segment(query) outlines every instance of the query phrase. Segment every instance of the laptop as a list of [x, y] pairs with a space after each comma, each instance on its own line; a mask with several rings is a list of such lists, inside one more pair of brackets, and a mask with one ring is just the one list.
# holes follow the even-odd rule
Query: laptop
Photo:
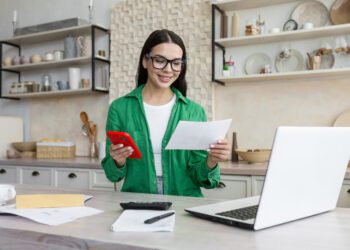
[[335, 209], [350, 156], [350, 127], [279, 127], [276, 131], [271, 154], [261, 196], [256, 196], [184, 209], [194, 216], [233, 226], [256, 230], [262, 229], [322, 213]]

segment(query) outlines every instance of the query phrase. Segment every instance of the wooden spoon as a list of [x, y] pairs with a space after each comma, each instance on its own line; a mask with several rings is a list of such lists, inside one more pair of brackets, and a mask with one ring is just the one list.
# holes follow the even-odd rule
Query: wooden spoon
[[91, 128], [89, 122], [88, 116], [86, 112], [82, 111], [80, 114], [80, 116], [81, 120], [87, 129], [88, 134], [90, 137], [91, 133]]

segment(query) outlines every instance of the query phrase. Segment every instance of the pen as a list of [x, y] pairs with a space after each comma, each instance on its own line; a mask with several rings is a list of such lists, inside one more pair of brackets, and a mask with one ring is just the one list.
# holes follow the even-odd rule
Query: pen
[[167, 213], [157, 216], [151, 218], [144, 221], [145, 224], [151, 224], [158, 221], [162, 219], [170, 216], [176, 213], [174, 212], [170, 212], [168, 213]]

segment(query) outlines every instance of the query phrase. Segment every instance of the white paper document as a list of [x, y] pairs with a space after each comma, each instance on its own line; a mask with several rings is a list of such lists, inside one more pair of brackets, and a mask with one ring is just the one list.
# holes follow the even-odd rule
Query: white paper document
[[174, 228], [175, 222], [175, 214], [171, 216], [162, 219], [158, 221], [151, 224], [145, 224], [144, 221], [151, 218], [167, 213], [176, 211], [172, 210], [163, 211], [149, 210], [135, 210], [129, 209], [124, 211], [119, 217], [113, 224], [111, 228], [113, 232], [148, 232], [163, 231], [172, 232]]
[[83, 217], [95, 215], [104, 212], [101, 210], [89, 207], [81, 206], [83, 207], [75, 207], [53, 208], [40, 208], [20, 209], [16, 209], [14, 204], [12, 205], [0, 207], [0, 213], [6, 213], [15, 215], [23, 217], [34, 221], [40, 223], [48, 225], [54, 226], [70, 222]]
[[215, 143], [219, 140], [224, 138], [228, 130], [231, 123], [232, 119], [225, 120], [206, 122], [198, 122], [184, 121], [180, 121], [170, 139], [170, 140], [165, 149], [171, 149], [194, 150], [207, 150], [210, 146], [210, 145]]

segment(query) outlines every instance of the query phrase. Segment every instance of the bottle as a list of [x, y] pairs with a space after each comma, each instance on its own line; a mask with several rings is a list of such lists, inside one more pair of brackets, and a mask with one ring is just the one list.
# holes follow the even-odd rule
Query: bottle
[[238, 37], [239, 35], [239, 18], [237, 13], [233, 13], [232, 17], [231, 18], [231, 36], [234, 37]]
[[266, 30], [265, 29], [265, 20], [262, 20], [260, 15], [259, 13], [259, 17], [257, 21], [256, 22], [257, 27], [259, 34], [265, 34]]
[[236, 134], [237, 133], [233, 132], [232, 143], [231, 159], [232, 162], [237, 162], [239, 161], [238, 156], [238, 155], [235, 150], [237, 149], [237, 141]]
[[232, 56], [230, 56], [229, 61], [226, 62], [227, 67], [228, 65], [229, 74], [230, 76], [234, 76], [235, 74], [235, 63], [232, 58]]

